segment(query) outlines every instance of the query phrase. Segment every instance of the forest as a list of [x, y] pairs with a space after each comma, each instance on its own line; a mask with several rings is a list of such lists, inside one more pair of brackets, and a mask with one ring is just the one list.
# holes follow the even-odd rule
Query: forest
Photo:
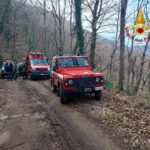
[[1, 53], [1, 59], [16, 59], [21, 62], [26, 53], [34, 51], [47, 53], [50, 59], [50, 61], [53, 56], [62, 54], [67, 55], [77, 54], [89, 56], [90, 64], [99, 71], [105, 73], [108, 84], [113, 87], [117, 87], [121, 90], [125, 90], [129, 95], [134, 95], [138, 93], [138, 91], [144, 91], [146, 97], [149, 97], [150, 89], [150, 76], [149, 72], [150, 68], [149, 49], [149, 38], [141, 44], [126, 36], [124, 31], [128, 24], [133, 25], [140, 8], [144, 10], [144, 16], [147, 24], [149, 24], [149, 0], [128, 1], [124, 0], [120, 1], [110, 0], [98, 0], [94, 1], [90, 0], [55, 0], [1, 0], [0, 4], [1, 8], [0, 23], [0, 41], [1, 45], [0, 49]]
[[[106, 89], [102, 96], [102, 100], [99, 102], [89, 100], [73, 102], [63, 106], [59, 104], [57, 96], [50, 91], [50, 84], [49, 80], [45, 81], [38, 80], [38, 81], [21, 80], [20, 78], [15, 81], [10, 82], [0, 79], [0, 149], [4, 150], [22, 146], [22, 150], [32, 149], [41, 150], [48, 150], [48, 146], [52, 150], [74, 150], [78, 149], [87, 150], [87, 149], [94, 150], [104, 149], [117, 150], [117, 149], [146, 150], [150, 149], [150, 0], [0, 0], [0, 70], [2, 62], [9, 59], [19, 63], [23, 62], [27, 53], [45, 53], [49, 60], [50, 68], [52, 64], [53, 57], [59, 55], [70, 56], [74, 55], [87, 56], [90, 64], [95, 72], [104, 74], [104, 77]], [[12, 142], [13, 138], [17, 139]]]

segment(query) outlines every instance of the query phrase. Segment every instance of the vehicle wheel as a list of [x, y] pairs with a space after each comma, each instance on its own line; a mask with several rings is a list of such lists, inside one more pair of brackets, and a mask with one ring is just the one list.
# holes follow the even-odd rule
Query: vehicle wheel
[[60, 93], [61, 93], [60, 89], [60, 87], [61, 89], [60, 84], [58, 84], [57, 93], [58, 97], [60, 97]]
[[51, 81], [51, 87], [53, 92], [56, 93], [57, 91], [57, 87], [58, 86], [54, 85], [53, 81]]
[[98, 91], [96, 92], [95, 93], [95, 99], [98, 101], [100, 101], [102, 96], [102, 91]]
[[27, 77], [23, 76], [22, 77], [23, 80], [27, 79]]
[[50, 76], [47, 76], [46, 79], [49, 80], [50, 78]]
[[66, 95], [64, 93], [62, 85], [60, 83], [59, 87], [59, 91], [60, 101], [62, 104], [66, 104], [68, 101]]
[[3, 77], [4, 76], [0, 75], [0, 78], [3, 79]]
[[34, 79], [32, 75], [30, 74], [32, 73], [28, 73], [28, 78], [29, 80], [33, 80]]
[[5, 76], [1, 73], [0, 76], [1, 79], [4, 79]]

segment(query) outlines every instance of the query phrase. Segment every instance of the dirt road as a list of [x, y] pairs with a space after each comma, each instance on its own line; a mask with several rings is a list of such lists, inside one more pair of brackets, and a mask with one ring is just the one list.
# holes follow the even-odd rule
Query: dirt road
[[[59, 99], [57, 95], [53, 94], [50, 90], [48, 81], [37, 81], [20, 80], [16, 81], [1, 81], [0, 92], [0, 150], [12, 149], [15, 150], [119, 150], [124, 148], [113, 136], [110, 131], [110, 135], [101, 128], [96, 121], [95, 121], [80, 110], [77, 109], [75, 102], [64, 105], [60, 104]], [[86, 103], [86, 101], [82, 101], [81, 103]], [[84, 106], [83, 109], [87, 109]]]

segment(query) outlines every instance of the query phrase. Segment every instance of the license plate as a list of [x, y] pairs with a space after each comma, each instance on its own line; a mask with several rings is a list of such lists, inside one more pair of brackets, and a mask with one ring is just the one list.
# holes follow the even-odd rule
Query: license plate
[[95, 87], [95, 91], [103, 90], [103, 87]]
[[91, 92], [93, 90], [90, 88], [86, 88], [85, 87], [84, 92]]

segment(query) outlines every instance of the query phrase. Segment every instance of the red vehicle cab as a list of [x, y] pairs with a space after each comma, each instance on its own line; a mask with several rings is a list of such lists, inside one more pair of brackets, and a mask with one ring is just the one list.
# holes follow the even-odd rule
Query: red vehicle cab
[[48, 59], [46, 55], [44, 54], [28, 54], [25, 59], [25, 62], [27, 73], [28, 78], [32, 80], [33, 79], [36, 77], [44, 77], [49, 78], [50, 76], [50, 67], [48, 63]]
[[53, 90], [53, 92], [58, 92], [58, 94], [60, 97], [60, 99], [61, 103], [65, 103], [67, 102], [70, 95], [71, 94], [72, 95], [73, 93], [78, 94], [94, 93], [97, 100], [100, 100], [101, 98], [102, 91], [104, 87], [104, 83], [103, 74], [101, 73], [93, 72], [91, 67], [88, 62], [88, 58], [85, 56], [56, 56], [53, 58], [52, 65], [52, 69], [50, 77], [51, 82], [51, 86]]

